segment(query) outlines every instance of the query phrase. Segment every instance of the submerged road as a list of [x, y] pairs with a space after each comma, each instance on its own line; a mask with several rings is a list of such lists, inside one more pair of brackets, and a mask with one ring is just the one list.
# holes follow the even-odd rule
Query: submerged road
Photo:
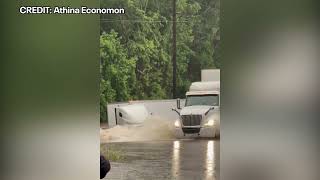
[[220, 158], [220, 140], [201, 140], [181, 140], [163, 141], [141, 142], [135, 142], [107, 143], [102, 146], [112, 146], [112, 148], [120, 149], [126, 159], [121, 162], [111, 162], [111, 170], [105, 179], [112, 180], [169, 180], [173, 179], [178, 180], [219, 180]]

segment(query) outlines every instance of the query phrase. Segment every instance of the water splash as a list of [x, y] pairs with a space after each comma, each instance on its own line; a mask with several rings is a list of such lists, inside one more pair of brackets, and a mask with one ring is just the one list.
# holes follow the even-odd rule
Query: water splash
[[174, 129], [173, 124], [171, 121], [167, 120], [157, 117], [154, 117], [147, 119], [143, 124], [139, 125], [119, 125], [109, 129], [101, 129], [100, 131], [100, 135], [101, 143], [112, 142], [118, 142], [141, 141], [164, 140], [174, 139], [173, 127]]

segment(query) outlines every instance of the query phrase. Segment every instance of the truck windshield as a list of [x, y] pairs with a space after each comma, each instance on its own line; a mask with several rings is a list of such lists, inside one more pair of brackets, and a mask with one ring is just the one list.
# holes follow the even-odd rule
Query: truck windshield
[[195, 95], [187, 96], [186, 102], [186, 106], [204, 105], [207, 106], [219, 106], [219, 96], [216, 94], [212, 94], [214, 95]]

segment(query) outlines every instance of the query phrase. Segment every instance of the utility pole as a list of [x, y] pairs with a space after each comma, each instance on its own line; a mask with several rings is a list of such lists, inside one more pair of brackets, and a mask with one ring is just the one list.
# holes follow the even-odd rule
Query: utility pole
[[178, 97], [176, 97], [177, 77], [177, 69], [176, 52], [176, 0], [172, 0], [173, 2], [173, 12], [172, 17], [173, 21], [172, 32], [172, 42], [173, 40], [172, 47], [172, 57], [173, 75], [173, 84], [172, 89], [173, 97], [174, 99]]

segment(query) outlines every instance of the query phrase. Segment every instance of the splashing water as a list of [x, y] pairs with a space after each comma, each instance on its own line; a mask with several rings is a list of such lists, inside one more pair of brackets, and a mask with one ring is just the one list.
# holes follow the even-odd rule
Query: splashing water
[[143, 141], [162, 140], [166, 140], [173, 139], [174, 138], [173, 127], [174, 129], [173, 124], [171, 121], [162, 119], [162, 118], [157, 117], [148, 118], [145, 122], [140, 125], [118, 125], [112, 128], [108, 129], [101, 129], [100, 131], [100, 135], [101, 143], [112, 142], [118, 142], [139, 141]]

